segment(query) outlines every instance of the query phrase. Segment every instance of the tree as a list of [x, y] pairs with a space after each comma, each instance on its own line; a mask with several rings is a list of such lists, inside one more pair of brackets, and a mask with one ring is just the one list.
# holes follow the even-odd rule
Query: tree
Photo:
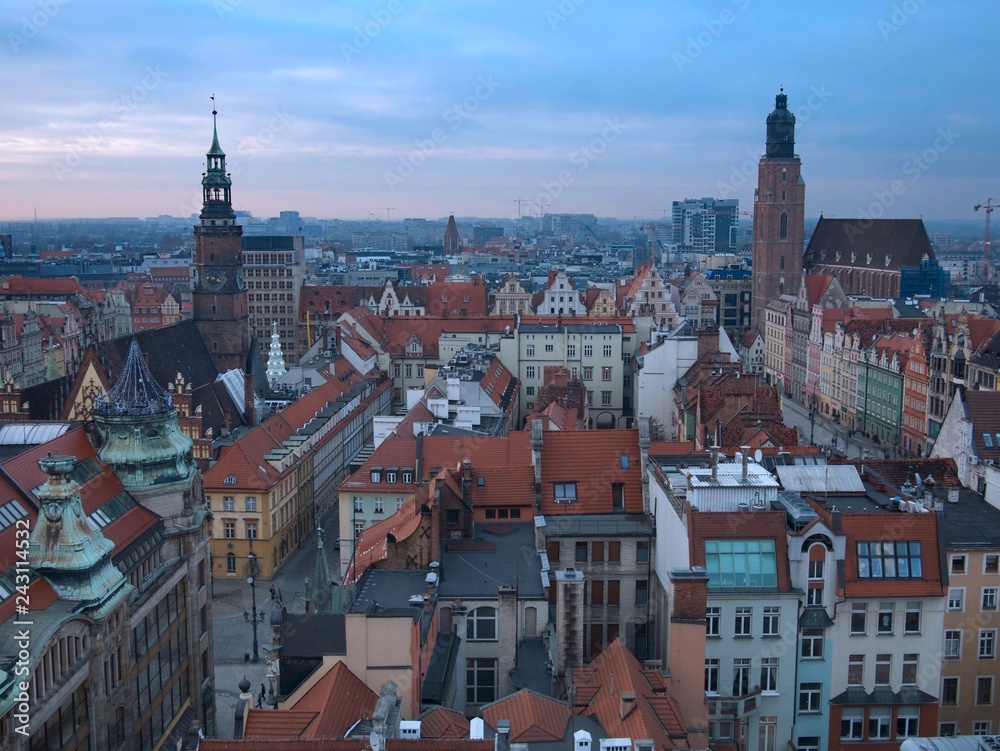
[[649, 423], [650, 441], [667, 441], [666, 431], [661, 421], [656, 417], [649, 417]]

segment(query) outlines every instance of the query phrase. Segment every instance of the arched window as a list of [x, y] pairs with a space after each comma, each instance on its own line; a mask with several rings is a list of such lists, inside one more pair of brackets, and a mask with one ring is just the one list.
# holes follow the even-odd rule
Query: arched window
[[471, 611], [467, 619], [467, 641], [497, 641], [497, 608], [483, 606]]
[[784, 270], [785, 268], [785, 259], [783, 255], [780, 259], [780, 270]]
[[780, 239], [787, 239], [787, 214], [783, 212], [780, 216]]
[[231, 552], [226, 555], [227, 569], [227, 573], [236, 573], [236, 557], [234, 553]]

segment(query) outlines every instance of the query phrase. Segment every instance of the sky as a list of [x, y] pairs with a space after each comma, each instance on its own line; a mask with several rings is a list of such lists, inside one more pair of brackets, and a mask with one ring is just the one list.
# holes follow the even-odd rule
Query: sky
[[263, 218], [291, 209], [311, 217], [349, 219], [461, 216], [509, 217], [546, 211], [657, 219], [668, 213], [672, 201], [698, 197], [735, 198], [749, 211], [769, 113], [782, 86], [797, 121], [796, 153], [802, 158], [807, 216], [976, 219], [973, 206], [999, 193], [997, 69], [990, 63], [1000, 6], [974, 0], [845, 0], [835, 3], [744, 0], [302, 0], [278, 3], [271, 0], [5, 0], [0, 6], [0, 59], [4, 107], [0, 127], [0, 219], [133, 216], [188, 215], [200, 209], [200, 181], [211, 136], [214, 94], [219, 137], [233, 175], [233, 206]]

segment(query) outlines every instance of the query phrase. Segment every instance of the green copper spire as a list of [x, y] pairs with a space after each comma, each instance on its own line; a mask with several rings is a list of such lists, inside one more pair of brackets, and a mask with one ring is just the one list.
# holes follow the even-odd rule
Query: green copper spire
[[207, 156], [216, 156], [225, 157], [225, 153], [223, 152], [219, 143], [217, 131], [217, 111], [214, 106], [215, 98], [212, 94], [213, 108], [212, 112], [213, 118], [213, 141]]

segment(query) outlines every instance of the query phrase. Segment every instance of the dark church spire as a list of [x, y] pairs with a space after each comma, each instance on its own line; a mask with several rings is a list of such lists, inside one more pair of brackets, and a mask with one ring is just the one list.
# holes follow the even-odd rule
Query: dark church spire
[[203, 209], [200, 216], [202, 225], [215, 226], [233, 223], [235, 219], [231, 199], [231, 176], [227, 173], [225, 155], [219, 143], [217, 129], [217, 111], [214, 105], [215, 98], [213, 94], [213, 140], [207, 155], [207, 170], [203, 175]]
[[795, 116], [788, 110], [787, 97], [782, 87], [776, 97], [775, 110], [767, 117], [766, 157], [771, 158], [794, 158], [794, 140]]

